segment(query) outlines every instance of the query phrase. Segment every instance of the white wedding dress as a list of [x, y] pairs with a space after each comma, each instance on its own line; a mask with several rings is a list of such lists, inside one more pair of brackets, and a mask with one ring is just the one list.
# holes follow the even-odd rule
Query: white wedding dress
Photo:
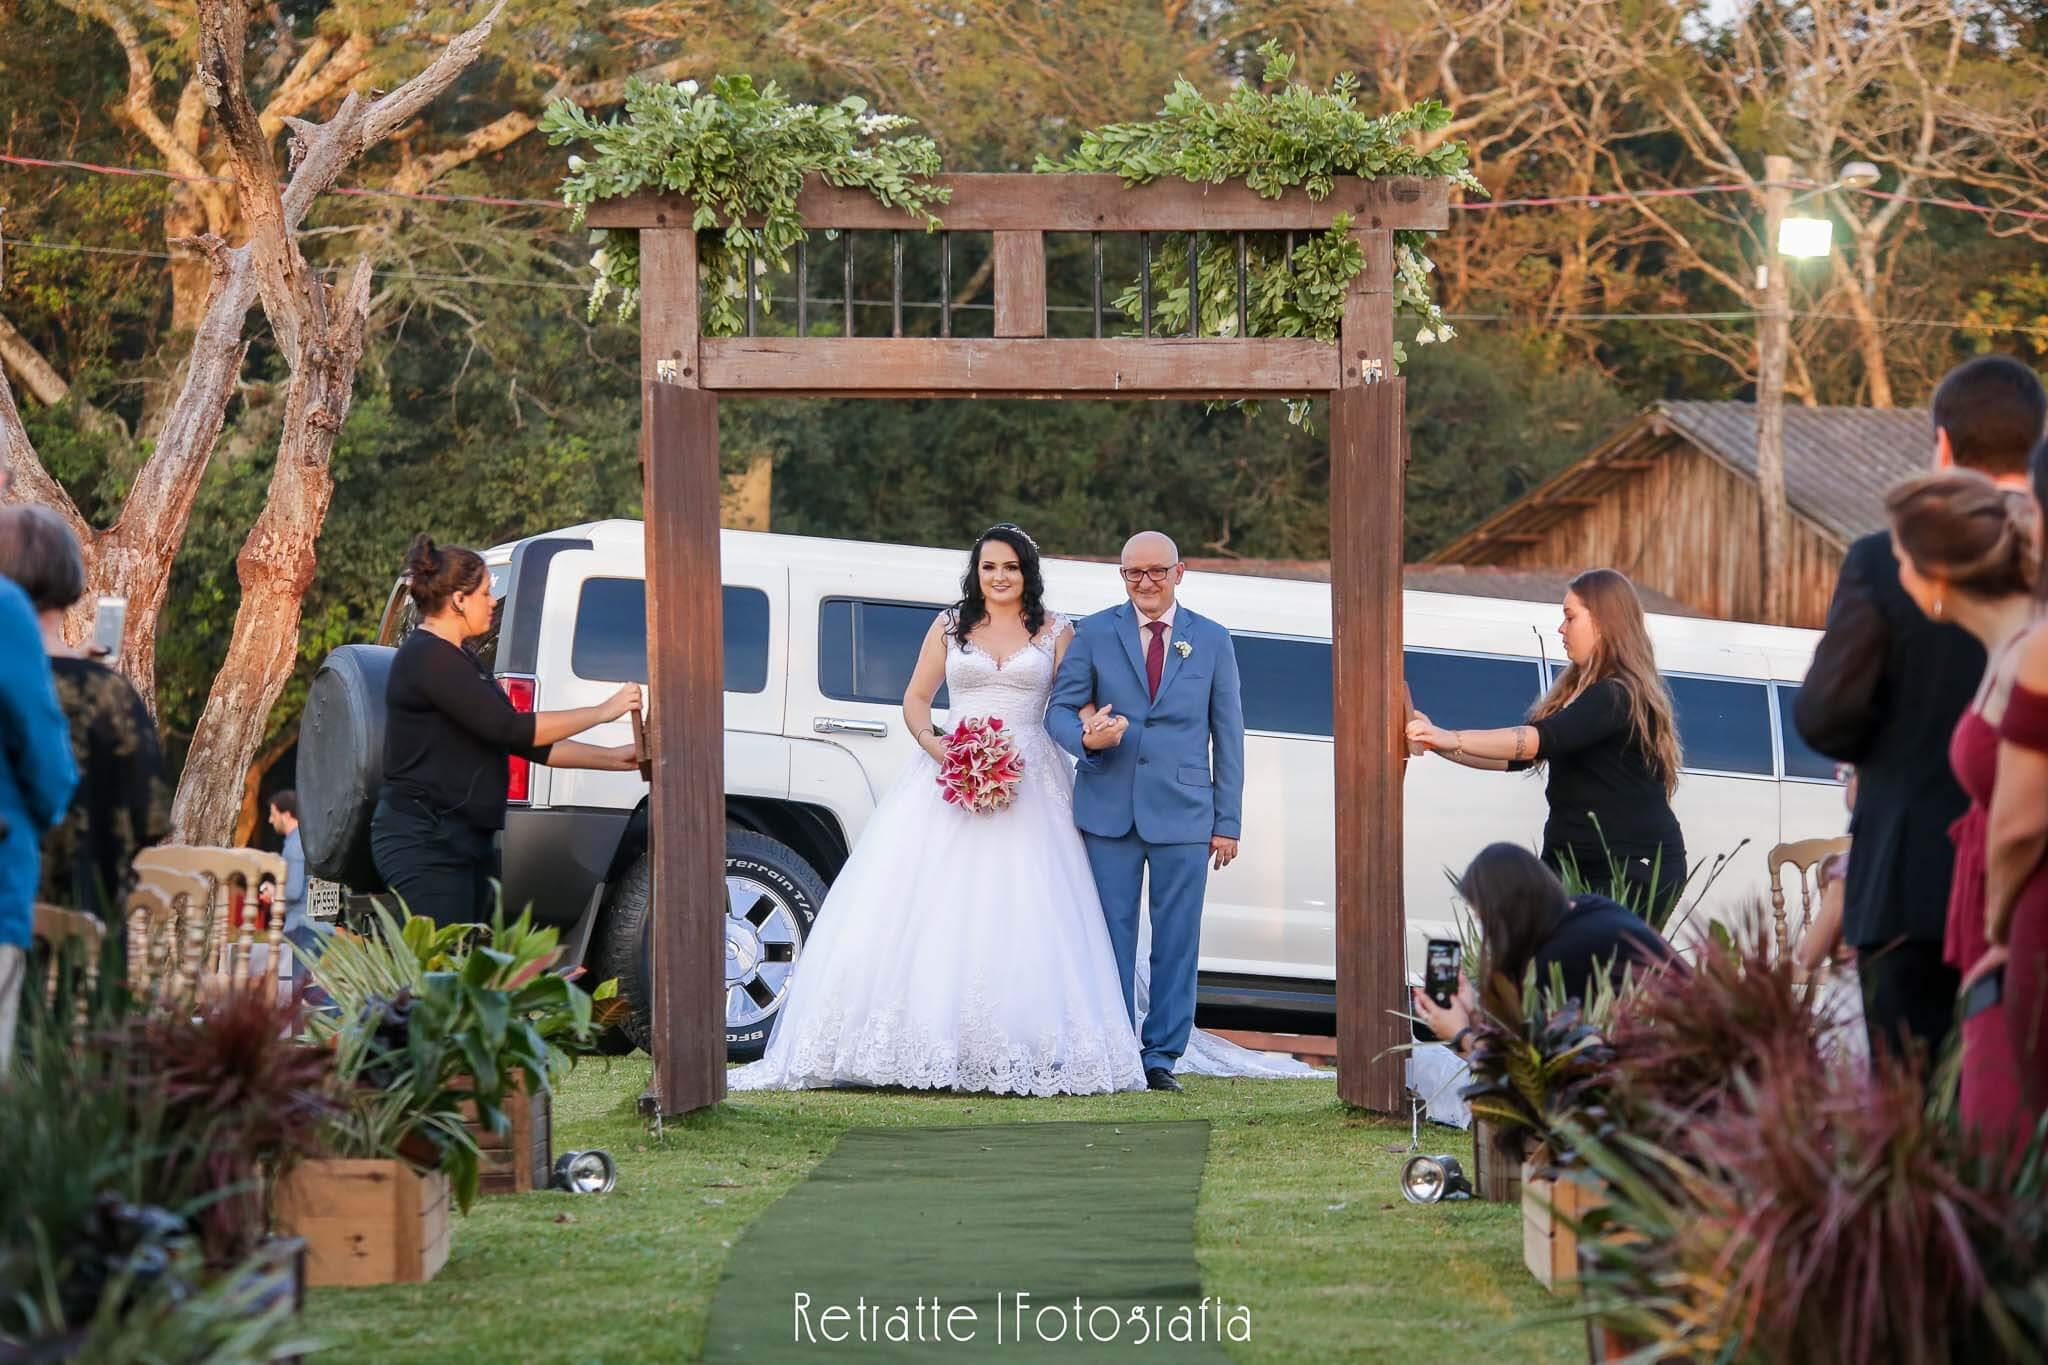
[[[937, 783], [939, 764], [921, 751], [878, 808], [820, 909], [762, 1060], [728, 1071], [730, 1091], [885, 1086], [1027, 1095], [1086, 1094], [1146, 1088], [1143, 1070], [1086, 853], [1072, 817], [1073, 764], [1043, 728], [1063, 618], [1053, 614], [1038, 637], [1004, 661], [946, 637], [946, 680], [952, 717], [999, 717], [1025, 763], [1019, 792], [1007, 810], [979, 816], [945, 802]], [[1178, 1070], [1231, 1075], [1316, 1075], [1298, 1062], [1249, 1051], [1197, 1032]]]

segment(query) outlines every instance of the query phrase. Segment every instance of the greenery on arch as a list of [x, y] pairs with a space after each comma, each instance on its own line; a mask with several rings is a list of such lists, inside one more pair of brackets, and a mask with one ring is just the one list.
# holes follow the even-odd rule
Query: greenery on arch
[[[939, 223], [930, 206], [946, 201], [949, 192], [928, 182], [941, 168], [933, 140], [909, 133], [913, 119], [871, 111], [857, 95], [829, 104], [793, 103], [775, 81], [756, 88], [750, 76], [716, 76], [710, 83], [628, 80], [623, 117], [600, 121], [566, 99], [548, 108], [540, 125], [553, 145], [586, 140], [593, 154], [572, 156], [560, 193], [580, 222], [591, 203], [644, 191], [677, 193], [695, 202], [704, 290], [700, 328], [704, 335], [732, 335], [742, 331], [747, 262], [751, 254], [756, 274], [788, 270], [787, 254], [806, 236], [795, 203], [806, 175], [814, 173], [836, 187], [862, 188], [934, 229]], [[639, 301], [638, 232], [602, 229], [593, 232], [591, 316], [614, 295], [621, 320], [631, 316]], [[760, 228], [743, 226], [747, 218], [759, 216]]]
[[[1294, 60], [1271, 39], [1257, 50], [1265, 62], [1261, 83], [1240, 82], [1219, 102], [1180, 78], [1153, 119], [1112, 124], [1086, 132], [1078, 149], [1062, 159], [1038, 158], [1040, 172], [1112, 172], [1132, 186], [1170, 177], [1214, 185], [1235, 179], [1266, 198], [1298, 187], [1317, 200], [1329, 195], [1339, 177], [1411, 177], [1444, 179], [1469, 193], [1484, 195], [1463, 143], [1449, 139], [1425, 147], [1427, 137], [1448, 125], [1451, 113], [1442, 102], [1427, 100], [1378, 116], [1358, 108], [1356, 77], [1340, 73], [1325, 91], [1291, 79]], [[1327, 232], [1289, 246], [1257, 234], [1247, 248], [1249, 334], [1336, 340], [1347, 288], [1364, 265], [1347, 215], [1340, 215]], [[1426, 232], [1397, 232], [1394, 289], [1396, 312], [1418, 320], [1417, 342], [1449, 341], [1455, 334], [1432, 295]], [[1228, 336], [1236, 331], [1235, 246], [1230, 240], [1210, 240], [1200, 252], [1199, 335]], [[1190, 331], [1186, 238], [1175, 233], [1152, 258], [1154, 324], [1170, 333]], [[1141, 317], [1141, 282], [1132, 282], [1116, 303], [1132, 319]], [[1405, 363], [1405, 349], [1396, 342], [1394, 363]]]

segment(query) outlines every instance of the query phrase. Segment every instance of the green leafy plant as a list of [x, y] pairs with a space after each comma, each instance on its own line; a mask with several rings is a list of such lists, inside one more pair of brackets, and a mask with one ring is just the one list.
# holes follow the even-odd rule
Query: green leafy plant
[[317, 1037], [329, 1037], [356, 1016], [370, 999], [389, 999], [403, 992], [420, 994], [431, 972], [468, 973], [472, 961], [482, 961], [486, 988], [519, 993], [523, 1017], [549, 1046], [549, 1080], [561, 1076], [577, 1056], [591, 1051], [597, 1034], [614, 1023], [624, 1011], [615, 978], [601, 983], [587, 993], [578, 985], [569, 990], [539, 980], [545, 974], [568, 986], [584, 975], [581, 967], [560, 973], [553, 971], [561, 955], [559, 930], [535, 925], [528, 910], [507, 923], [500, 905], [489, 924], [455, 923], [444, 925], [400, 907], [397, 918], [380, 906], [374, 910], [369, 935], [336, 934], [313, 969], [314, 978], [338, 1007], [334, 1013], [312, 1016], [308, 1026]]
[[464, 1105], [473, 1105], [479, 1125], [496, 1134], [507, 1130], [506, 1098], [521, 1082], [540, 1093], [573, 1063], [566, 1047], [587, 1048], [595, 1041], [594, 998], [566, 976], [549, 970], [560, 953], [554, 930], [535, 929], [526, 914], [506, 925], [500, 912], [491, 926], [438, 926], [424, 916], [406, 916], [402, 924], [379, 906], [370, 937], [336, 936], [312, 972], [336, 1003], [334, 1013], [316, 1019], [315, 1032], [335, 1043], [337, 1071], [344, 1083], [342, 1112], [328, 1126], [326, 1142], [331, 1155], [400, 1157], [448, 1172], [459, 1204], [466, 1211], [475, 1196], [480, 1175], [478, 1147], [465, 1122]]
[[1555, 1158], [1569, 1162], [1570, 1148], [1554, 1140], [1565, 1121], [1575, 1117], [1604, 1116], [1606, 1094], [1613, 1081], [1615, 1053], [1578, 1001], [1565, 999], [1561, 972], [1553, 968], [1553, 981], [1538, 987], [1533, 964], [1519, 986], [1500, 973], [1493, 973], [1481, 990], [1480, 1010], [1475, 1017], [1469, 1063], [1472, 1079], [1461, 1091], [1475, 1118], [1491, 1124], [1502, 1152], [1520, 1156], [1534, 1143], [1549, 1146]]
[[[647, 190], [679, 194], [695, 202], [700, 251], [701, 332], [715, 337], [742, 331], [747, 255], [754, 253], [757, 273], [788, 269], [787, 255], [805, 235], [795, 204], [805, 176], [816, 173], [834, 187], [858, 187], [934, 229], [939, 223], [930, 206], [946, 201], [949, 192], [926, 182], [939, 171], [939, 155], [931, 138], [907, 133], [912, 119], [874, 112], [856, 95], [825, 105], [795, 103], [772, 81], [757, 89], [748, 75], [714, 77], [706, 88], [693, 80], [674, 83], [628, 79], [623, 116], [600, 122], [565, 98], [550, 106], [539, 124], [553, 146], [583, 140], [591, 154], [572, 156], [560, 192], [580, 223], [590, 203]], [[635, 231], [594, 230], [592, 314], [615, 295], [620, 318], [632, 315], [639, 301], [639, 245]]]
[[212, 1267], [182, 1218], [156, 1207], [131, 1205], [111, 1196], [101, 1198], [91, 1223], [74, 1231], [61, 1251], [51, 1248], [47, 1231], [39, 1224], [20, 1230], [39, 1249], [28, 1278], [8, 1281], [12, 1304], [0, 1305], [0, 1359], [29, 1360], [207, 1362], [211, 1365], [256, 1365], [317, 1351], [324, 1343], [297, 1329], [291, 1268], [266, 1248], [223, 1269]]
[[1677, 934], [1696, 915], [1714, 884], [1751, 841], [1745, 837], [1731, 850], [1691, 865], [1669, 904], [1657, 905], [1654, 890], [1662, 884], [1663, 854], [1661, 847], [1652, 859], [1648, 879], [1640, 883], [1626, 876], [1627, 858], [1615, 852], [1607, 843], [1597, 813], [1591, 816], [1601, 840], [1606, 875], [1604, 879], [1587, 872], [1568, 849], [1561, 856], [1560, 878], [1572, 896], [1594, 891], [1615, 900], [1668, 938]]
[[[1357, 78], [1341, 73], [1325, 91], [1291, 80], [1294, 60], [1272, 39], [1257, 49], [1265, 63], [1260, 83], [1240, 82], [1222, 101], [1212, 101], [1182, 78], [1151, 120], [1111, 124], [1084, 133], [1080, 147], [1063, 158], [1039, 158], [1040, 172], [1109, 172], [1134, 185], [1169, 177], [1213, 185], [1236, 179], [1266, 198], [1297, 187], [1318, 200], [1328, 195], [1339, 176], [1441, 178], [1474, 195], [1486, 192], [1469, 168], [1469, 150], [1455, 139], [1424, 148], [1421, 138], [1448, 125], [1451, 112], [1438, 101], [1427, 101], [1374, 116], [1357, 107]], [[1260, 233], [1247, 240], [1247, 328], [1250, 334], [1336, 340], [1348, 286], [1365, 265], [1348, 215], [1339, 214], [1325, 233], [1297, 240], [1292, 250]], [[1432, 294], [1426, 232], [1396, 233], [1393, 293], [1396, 313], [1418, 320], [1417, 343], [1448, 341], [1456, 335]], [[1200, 250], [1198, 335], [1227, 336], [1236, 331], [1235, 244], [1212, 238]], [[1168, 235], [1153, 258], [1151, 288], [1155, 325], [1170, 333], [1190, 331], [1186, 236]], [[1133, 282], [1115, 301], [1127, 317], [1142, 319], [1142, 282]], [[1290, 400], [1290, 421], [1305, 422], [1308, 399]], [[1405, 346], [1397, 339], [1390, 362], [1396, 367], [1406, 362]]]

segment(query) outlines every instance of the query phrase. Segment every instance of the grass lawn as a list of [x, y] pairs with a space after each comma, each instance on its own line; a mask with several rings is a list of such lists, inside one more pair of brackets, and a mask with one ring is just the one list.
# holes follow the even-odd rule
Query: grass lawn
[[[386, 1362], [669, 1361], [696, 1357], [724, 1257], [750, 1220], [803, 1176], [850, 1126], [928, 1126], [1058, 1120], [1207, 1118], [1213, 1126], [1195, 1241], [1206, 1292], [1252, 1309], [1252, 1343], [1229, 1348], [1241, 1362], [1477, 1360], [1583, 1361], [1583, 1333], [1574, 1325], [1517, 1323], [1557, 1307], [1521, 1266], [1519, 1207], [1472, 1202], [1421, 1208], [1401, 1202], [1394, 1182], [1409, 1140], [1406, 1126], [1352, 1116], [1327, 1081], [1265, 1082], [1189, 1078], [1184, 1097], [1139, 1094], [1049, 1100], [854, 1092], [749, 1095], [669, 1125], [662, 1141], [650, 1139], [632, 1108], [649, 1075], [645, 1056], [606, 1064], [585, 1062], [556, 1096], [555, 1150], [605, 1147], [619, 1163], [619, 1190], [608, 1198], [546, 1193], [483, 1199], [455, 1226], [451, 1261], [431, 1284], [312, 1292], [306, 1326], [334, 1345], [324, 1358]], [[1445, 1128], [1425, 1129], [1424, 1145], [1470, 1160], [1470, 1139]]]

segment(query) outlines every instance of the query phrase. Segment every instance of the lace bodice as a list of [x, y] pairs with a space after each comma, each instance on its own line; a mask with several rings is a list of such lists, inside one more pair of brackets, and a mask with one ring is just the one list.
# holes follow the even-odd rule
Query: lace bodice
[[997, 659], [973, 644], [963, 644], [951, 634], [947, 635], [946, 679], [949, 705], [948, 714], [955, 721], [969, 717], [1000, 717], [1012, 730], [1041, 729], [1055, 672], [1056, 641], [1069, 622], [1064, 616], [1049, 612], [1047, 622], [1036, 637], [1007, 658]]

